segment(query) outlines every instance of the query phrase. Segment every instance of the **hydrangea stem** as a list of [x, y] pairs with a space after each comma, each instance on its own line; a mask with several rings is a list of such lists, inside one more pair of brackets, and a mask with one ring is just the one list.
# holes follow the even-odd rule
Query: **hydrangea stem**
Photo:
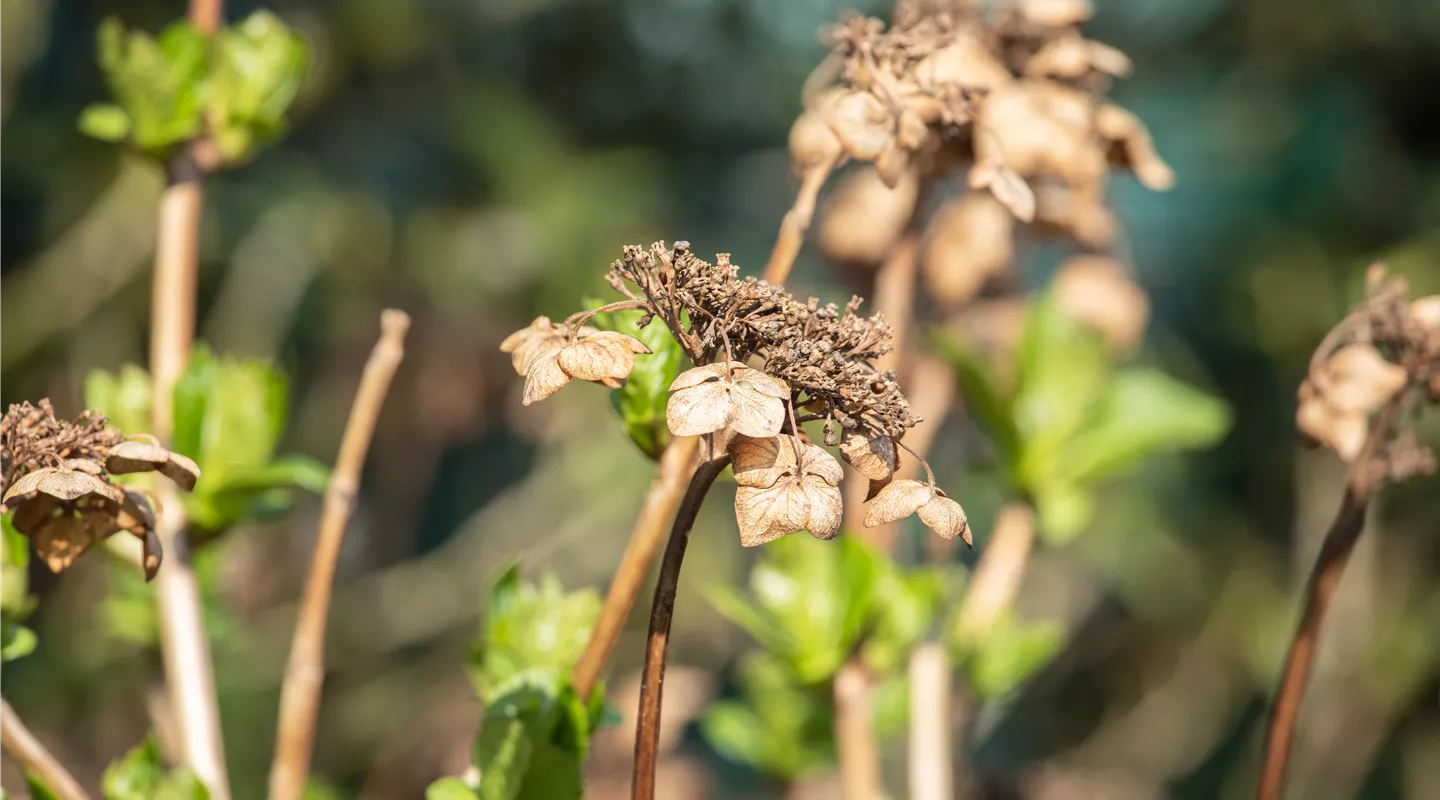
[[89, 796], [74, 777], [60, 762], [33, 734], [24, 724], [7, 701], [0, 700], [0, 743], [6, 753], [49, 787], [60, 800], [89, 800]]
[[730, 456], [723, 454], [699, 466], [691, 479], [673, 524], [664, 554], [652, 605], [638, 708], [632, 795], [633, 800], [654, 800], [658, 762], [662, 690], [668, 643], [680, 573], [690, 534], [703, 501], [715, 479], [730, 463]]

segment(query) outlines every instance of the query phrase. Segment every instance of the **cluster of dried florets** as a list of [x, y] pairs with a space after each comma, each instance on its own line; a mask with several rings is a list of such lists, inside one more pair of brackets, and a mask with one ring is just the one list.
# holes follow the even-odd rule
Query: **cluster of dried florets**
[[148, 581], [157, 573], [163, 554], [155, 529], [155, 514], [149, 497], [134, 487], [114, 484], [110, 476], [150, 471], [159, 472], [187, 491], [193, 488], [200, 472], [193, 460], [163, 448], [152, 440], [127, 439], [101, 415], [87, 409], [73, 421], [58, 419], [48, 399], [34, 406], [27, 402], [11, 406], [0, 422], [0, 487], [3, 497], [0, 513], [11, 513], [15, 528], [32, 539], [37, 553], [53, 571], [60, 572], [95, 544], [122, 530], [141, 539], [144, 549], [143, 567]]
[[[1312, 358], [1307, 378], [1300, 386], [1296, 419], [1299, 430], [1317, 444], [1329, 447], [1348, 463], [1360, 458], [1370, 433], [1369, 416], [1391, 403], [1421, 402], [1440, 403], [1440, 295], [1408, 301], [1408, 287], [1401, 278], [1384, 279], [1382, 267], [1372, 267], [1368, 299], [1330, 332]], [[1394, 479], [1435, 468], [1432, 455], [1404, 433], [1393, 442], [1380, 443], [1388, 449], [1371, 455], [1382, 460]]]
[[891, 330], [880, 316], [864, 317], [857, 313], [861, 301], [855, 297], [843, 309], [811, 299], [802, 304], [782, 288], [751, 278], [741, 278], [725, 253], [713, 265], [693, 255], [685, 241], [668, 248], [662, 241], [647, 249], [631, 246], [612, 266], [607, 279], [628, 300], [577, 314], [558, 325], [543, 317], [504, 340], [502, 350], [512, 353], [516, 371], [526, 377], [525, 403], [544, 398], [575, 377], [613, 385], [632, 371], [635, 354], [650, 352], [637, 340], [624, 334], [594, 331], [583, 323], [601, 310], [643, 309], [640, 327], [662, 320], [695, 366], [674, 379], [667, 408], [667, 424], [674, 435], [709, 435], [732, 456], [737, 483], [736, 511], [743, 543], [753, 546], [801, 529], [823, 539], [839, 533], [842, 467], [827, 450], [803, 440], [802, 422], [823, 419], [826, 444], [840, 447], [842, 458], [871, 480], [874, 525], [918, 512], [924, 521], [944, 536], [969, 536], [964, 514], [933, 482], [894, 481], [900, 438], [918, 422], [891, 372], [879, 372], [870, 362], [890, 351]]

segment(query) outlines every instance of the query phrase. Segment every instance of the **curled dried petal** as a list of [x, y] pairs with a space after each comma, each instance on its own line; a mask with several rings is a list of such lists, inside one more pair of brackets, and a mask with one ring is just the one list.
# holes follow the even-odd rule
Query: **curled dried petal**
[[1024, 179], [1012, 170], [995, 161], [981, 161], [969, 173], [969, 186], [975, 189], [986, 189], [1018, 219], [1025, 222], [1034, 220], [1036, 202], [1034, 193]]
[[896, 465], [896, 449], [893, 440], [884, 434], [868, 431], [853, 430], [846, 433], [840, 449], [842, 458], [864, 476], [875, 481], [884, 481], [892, 476]]
[[547, 398], [568, 384], [570, 377], [559, 365], [558, 358], [559, 350], [557, 349], [531, 364], [527, 373], [522, 401], [527, 406]]
[[849, 156], [858, 160], [870, 161], [878, 158], [891, 141], [894, 124], [889, 111], [881, 101], [868, 91], [851, 91], [838, 96], [830, 107], [829, 122]]
[[1350, 344], [1338, 350], [1330, 356], [1324, 366], [1330, 382], [1324, 391], [1324, 401], [1338, 412], [1366, 414], [1376, 411], [1388, 400], [1403, 389], [1407, 382], [1407, 374], [1403, 368], [1385, 359], [1373, 346], [1366, 344]]
[[617, 332], [601, 331], [578, 339], [560, 350], [557, 356], [558, 365], [569, 377], [592, 381], [627, 378], [634, 366], [634, 354], [639, 353], [650, 353], [649, 349], [637, 339]]
[[120, 490], [97, 477], [88, 473], [47, 468], [32, 471], [16, 480], [4, 496], [3, 502], [12, 508], [15, 501], [24, 501], [38, 494], [48, 495], [62, 501], [73, 501], [90, 494], [117, 503], [122, 499]]
[[136, 440], [129, 440], [117, 444], [111, 448], [106, 460], [106, 470], [113, 474], [126, 474], [150, 471], [158, 471], [187, 491], [192, 490], [200, 475], [198, 465], [191, 459], [181, 454], [175, 453], [153, 443]]
[[837, 535], [841, 524], [843, 501], [839, 489], [818, 474], [784, 476], [768, 489], [742, 486], [737, 489], [735, 504], [737, 520], [743, 547], [757, 546], [800, 530], [806, 530], [816, 538], [829, 539]]
[[782, 426], [785, 414], [784, 398], [790, 396], [789, 388], [784, 382], [737, 362], [722, 362], [692, 369], [680, 374], [671, 385], [672, 395], [667, 405], [667, 424], [674, 435], [697, 435], [713, 432], [729, 426], [742, 435], [759, 438], [775, 436]]
[[871, 502], [864, 521], [865, 527], [874, 527], [896, 521], [914, 513], [934, 496], [929, 485], [921, 481], [905, 479], [893, 481], [878, 492]]
[[1066, 261], [1057, 273], [1053, 284], [1057, 301], [1062, 310], [1073, 319], [1097, 331], [1112, 349], [1123, 352], [1132, 349], [1140, 342], [1149, 318], [1150, 303], [1144, 292], [1125, 272], [1120, 263], [1106, 256], [1076, 256]]
[[791, 437], [781, 436], [763, 437], [759, 438], [740, 435], [731, 440], [730, 449], [734, 478], [740, 486], [754, 488], [770, 488], [783, 476], [797, 472], [798, 466]]
[[951, 539], [961, 536], [967, 545], [973, 544], [967, 518], [962, 507], [955, 501], [945, 496], [943, 492], [937, 489], [936, 496], [918, 508], [918, 515], [924, 524], [944, 538]]

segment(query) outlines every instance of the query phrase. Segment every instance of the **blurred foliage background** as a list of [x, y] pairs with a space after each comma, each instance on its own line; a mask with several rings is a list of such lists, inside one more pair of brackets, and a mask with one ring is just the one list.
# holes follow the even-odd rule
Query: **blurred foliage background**
[[[432, 779], [464, 769], [479, 710], [464, 662], [489, 585], [517, 559], [530, 574], [552, 569], [567, 587], [605, 586], [651, 475], [651, 463], [624, 437], [599, 389], [585, 386], [521, 413], [518, 381], [496, 344], [539, 313], [562, 317], [603, 290], [602, 271], [624, 244], [683, 238], [757, 273], [794, 191], [784, 141], [806, 75], [825, 53], [815, 33], [843, 7], [834, 0], [372, 0], [266, 3], [313, 45], [312, 66], [292, 114], [292, 132], [249, 164], [207, 182], [198, 333], [218, 354], [273, 360], [289, 378], [290, 423], [275, 451], [330, 462], [380, 308], [399, 305], [416, 318], [405, 361], [384, 411], [338, 581], [315, 768], [346, 798], [418, 797]], [[1022, 777], [1029, 797], [1243, 797], [1251, 789], [1266, 701], [1294, 621], [1294, 596], [1339, 498], [1340, 462], [1300, 447], [1293, 432], [1294, 393], [1311, 349], [1360, 292], [1364, 264], [1383, 257], [1423, 295], [1440, 289], [1440, 5], [1406, 0], [1101, 0], [1087, 34], [1127, 51], [1137, 68], [1112, 94], [1145, 121], [1179, 178], [1174, 191], [1153, 195], [1125, 177], [1113, 185], [1129, 252], [1156, 307], [1143, 358], [1223, 396], [1236, 412], [1230, 437], [1208, 453], [1165, 459], [1106, 491], [1086, 536], [1036, 554], [1019, 601], [1023, 615], [1064, 623], [1064, 649], [1020, 687], [963, 711], [975, 737], [962, 771], [1000, 797]], [[183, 13], [182, 3], [4, 0], [0, 71], [3, 402], [52, 397], [63, 416], [80, 411], [87, 373], [144, 361], [159, 169], [75, 129], [80, 109], [107, 96], [95, 57], [95, 33], [107, 13], [152, 32]], [[1432, 477], [1386, 493], [1344, 582], [1303, 722], [1294, 775], [1297, 797], [1434, 797], [1440, 782], [1440, 490]], [[39, 648], [5, 668], [5, 697], [86, 781], [143, 740], [161, 694], [142, 585], [91, 558], [59, 580], [32, 562]], [[278, 685], [319, 502], [302, 493], [295, 514], [238, 530], [202, 551], [231, 775], [238, 797], [259, 797], [271, 750]], [[665, 797], [804, 795], [806, 784], [784, 790], [716, 753], [695, 720], [713, 699], [739, 694], [749, 637], [707, 602], [703, 584], [743, 586], [754, 554], [737, 546], [725, 487], [703, 512], [679, 601], [667, 687]], [[965, 425], [949, 421], [930, 460], [969, 510], [980, 552], [1000, 499], [997, 478], [965, 460]], [[589, 797], [627, 794], [630, 743], [623, 724], [595, 740]], [[632, 714], [644, 616], [633, 620], [610, 675], [615, 707]], [[790, 288], [841, 303], [849, 294], [809, 248]], [[1024, 267], [1039, 285], [1060, 254], [1030, 245]], [[901, 552], [919, 553], [922, 528], [913, 520]], [[808, 779], [813, 797], [835, 796], [823, 773]], [[903, 776], [903, 748], [890, 748], [886, 770]], [[235, 1], [226, 14], [236, 20], [259, 6]], [[888, 3], [845, 4], [884, 14]]]

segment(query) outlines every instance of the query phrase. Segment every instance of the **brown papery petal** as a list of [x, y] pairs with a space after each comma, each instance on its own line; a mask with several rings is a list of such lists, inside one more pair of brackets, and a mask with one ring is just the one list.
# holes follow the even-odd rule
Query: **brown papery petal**
[[833, 539], [838, 533], [842, 524], [843, 510], [843, 500], [840, 489], [808, 475], [801, 481], [809, 506], [805, 528], [814, 538], [825, 540]]
[[792, 441], [789, 436], [778, 436], [759, 438], [741, 435], [732, 440], [730, 447], [734, 477], [738, 485], [753, 488], [771, 488], [782, 476], [799, 472]]
[[871, 502], [864, 521], [865, 527], [874, 527], [901, 519], [914, 513], [934, 496], [930, 486], [926, 483], [914, 480], [895, 480], [880, 491]]
[[119, 489], [92, 475], [83, 473], [66, 471], [52, 471], [41, 479], [37, 487], [40, 492], [64, 500], [73, 500], [92, 494], [116, 503], [120, 502], [123, 496]]
[[58, 573], [64, 570], [93, 545], [97, 538], [93, 529], [81, 517], [71, 514], [64, 514], [50, 519], [32, 536], [36, 552], [52, 571]]
[[512, 353], [525, 343], [538, 335], [543, 335], [552, 331], [554, 327], [547, 316], [539, 316], [529, 326], [511, 334], [504, 339], [500, 346], [501, 352]]
[[555, 354], [566, 345], [564, 336], [556, 335], [534, 337], [520, 346], [512, 355], [512, 366], [519, 375], [526, 376], [535, 363], [541, 359]]
[[839, 96], [830, 108], [829, 122], [849, 155], [857, 160], [868, 161], [876, 159], [890, 142], [893, 123], [889, 112], [881, 101], [868, 91], [852, 91]]
[[740, 366], [731, 370], [730, 374], [732, 380], [738, 383], [749, 383], [756, 392], [767, 397], [785, 399], [790, 396], [790, 388], [784, 381], [757, 370], [744, 366]]
[[106, 462], [106, 469], [113, 474], [128, 474], [155, 470], [167, 462], [169, 452], [161, 446], [147, 442], [135, 440], [119, 442], [110, 449]]
[[598, 381], [608, 378], [626, 378], [633, 369], [635, 353], [649, 353], [648, 348], [637, 340], [618, 332], [603, 331], [578, 340], [560, 350], [557, 358], [560, 368], [572, 377], [593, 381]]
[[159, 467], [158, 471], [173, 482], [183, 490], [191, 491], [200, 477], [200, 470], [196, 462], [185, 455], [171, 451], [168, 455], [167, 461]]
[[729, 425], [737, 432], [746, 436], [759, 437], [773, 436], [779, 433], [785, 418], [785, 405], [783, 401], [762, 391], [762, 386], [766, 389], [772, 388], [765, 384], [756, 384], [754, 388], [736, 385], [727, 387], [730, 414]]
[[570, 381], [570, 376], [558, 365], [556, 353], [535, 362], [527, 373], [522, 403], [527, 406], [544, 399], [561, 389]]
[[760, 545], [806, 528], [810, 513], [810, 502], [803, 488], [793, 477], [782, 480], [772, 487], [761, 489], [742, 486], [737, 489], [735, 503], [736, 514], [742, 545], [748, 547]]
[[814, 477], [831, 486], [838, 486], [844, 475], [840, 462], [826, 450], [812, 443], [804, 443], [801, 448], [800, 455], [800, 470], [807, 478]]
[[714, 382], [722, 380], [728, 376], [731, 370], [745, 367], [739, 362], [718, 362], [713, 364], [693, 368], [679, 374], [667, 389], [672, 392], [695, 387], [708, 382]]
[[667, 425], [674, 435], [681, 436], [706, 434], [723, 429], [731, 420], [732, 410], [728, 384], [717, 379], [712, 382], [694, 384], [674, 392], [668, 400], [666, 409]]
[[968, 520], [961, 506], [954, 500], [938, 494], [918, 509], [918, 515], [924, 524], [946, 539], [951, 539], [961, 535], [968, 546], [972, 544], [972, 538], [968, 526]]
[[1370, 414], [1405, 387], [1408, 377], [1403, 368], [1387, 360], [1373, 347], [1367, 344], [1351, 344], [1333, 353], [1326, 362], [1325, 368], [1331, 383], [1325, 392], [1325, 400], [1338, 411]]
[[986, 189], [1018, 219], [1025, 222], [1034, 220], [1036, 204], [1034, 193], [1024, 179], [1012, 170], [993, 161], [987, 161], [976, 165], [969, 174], [969, 186], [975, 189]]
[[888, 436], [868, 431], [848, 431], [840, 448], [842, 458], [860, 473], [870, 479], [883, 481], [891, 477], [895, 468], [896, 451], [894, 443]]

